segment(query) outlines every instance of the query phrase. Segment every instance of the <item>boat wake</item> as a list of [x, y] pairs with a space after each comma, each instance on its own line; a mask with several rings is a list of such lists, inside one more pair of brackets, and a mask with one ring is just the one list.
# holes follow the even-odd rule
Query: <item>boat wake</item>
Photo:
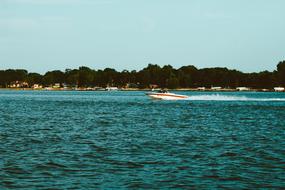
[[270, 101], [285, 101], [285, 98], [253, 98], [242, 96], [230, 96], [215, 94], [217, 95], [197, 95], [191, 96], [185, 100], [198, 101], [265, 101], [263, 102]]

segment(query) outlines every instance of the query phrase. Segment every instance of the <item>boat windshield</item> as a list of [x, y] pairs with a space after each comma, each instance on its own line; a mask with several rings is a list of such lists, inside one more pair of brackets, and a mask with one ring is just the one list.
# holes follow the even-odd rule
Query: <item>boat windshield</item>
[[168, 93], [168, 91], [166, 90], [160, 90], [157, 92], [162, 93]]

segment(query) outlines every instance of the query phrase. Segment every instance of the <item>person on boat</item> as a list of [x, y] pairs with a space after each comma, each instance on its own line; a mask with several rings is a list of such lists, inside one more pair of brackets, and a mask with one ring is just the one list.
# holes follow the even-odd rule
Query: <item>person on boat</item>
[[158, 91], [160, 92], [158, 93], [168, 93], [168, 91], [164, 89], [162, 89]]

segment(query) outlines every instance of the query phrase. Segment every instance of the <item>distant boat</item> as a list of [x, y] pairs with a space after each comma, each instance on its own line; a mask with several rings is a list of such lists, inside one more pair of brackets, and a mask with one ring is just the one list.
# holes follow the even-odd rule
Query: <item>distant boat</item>
[[189, 98], [189, 96], [176, 94], [174, 93], [169, 93], [169, 92], [165, 90], [161, 90], [157, 92], [150, 92], [146, 93], [146, 95], [154, 99], [167, 100], [181, 100]]
[[204, 87], [198, 87], [197, 90], [204, 91], [207, 89]]
[[250, 91], [250, 88], [246, 87], [237, 87], [236, 90], [239, 91]]
[[222, 87], [211, 87], [211, 90], [217, 90], [217, 91], [222, 89]]
[[106, 87], [106, 89], [104, 90], [109, 91], [117, 91], [118, 89], [118, 87]]
[[279, 92], [283, 92], [285, 89], [284, 87], [276, 87], [275, 86], [274, 91]]

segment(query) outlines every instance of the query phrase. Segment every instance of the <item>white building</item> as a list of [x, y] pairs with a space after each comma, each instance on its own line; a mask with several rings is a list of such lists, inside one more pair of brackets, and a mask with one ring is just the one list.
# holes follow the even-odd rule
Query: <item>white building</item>
[[36, 84], [35, 84], [31, 87], [34, 89], [41, 89], [42, 87], [42, 85]]

